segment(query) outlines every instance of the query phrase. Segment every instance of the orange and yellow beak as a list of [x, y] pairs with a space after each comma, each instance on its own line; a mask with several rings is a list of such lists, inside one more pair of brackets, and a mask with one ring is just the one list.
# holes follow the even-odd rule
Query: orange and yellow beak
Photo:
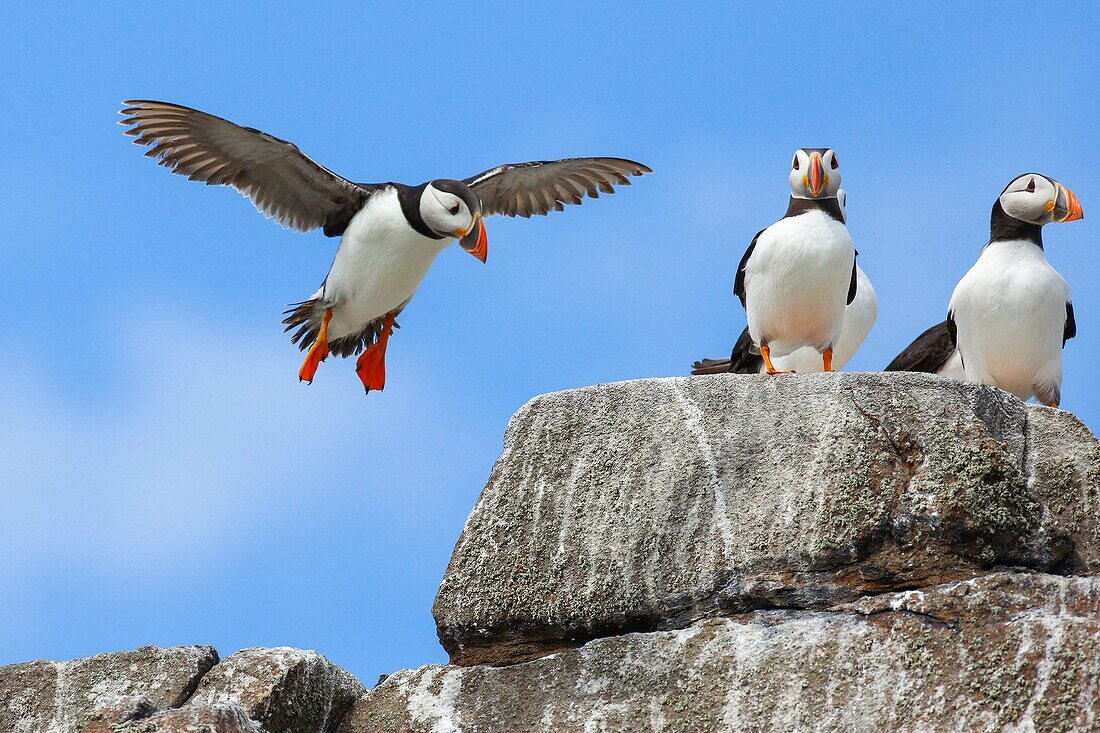
[[820, 154], [816, 152], [811, 154], [810, 167], [808, 173], [802, 176], [802, 183], [808, 190], [812, 197], [818, 197], [828, 183], [828, 175], [824, 173]]
[[1050, 203], [1053, 221], [1058, 222], [1066, 222], [1078, 220], [1083, 218], [1083, 211], [1077, 196], [1067, 187], [1057, 184], [1057, 193], [1054, 201]]
[[474, 215], [474, 219], [470, 227], [466, 231], [458, 230], [454, 232], [459, 239], [461, 246], [469, 253], [484, 263], [487, 258], [487, 237], [481, 213], [479, 212]]

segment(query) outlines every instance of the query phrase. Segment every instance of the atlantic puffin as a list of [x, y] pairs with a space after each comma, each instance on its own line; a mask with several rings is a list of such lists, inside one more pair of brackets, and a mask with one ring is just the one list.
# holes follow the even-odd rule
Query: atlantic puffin
[[160, 101], [136, 100], [123, 102], [121, 123], [137, 144], [152, 147], [146, 154], [173, 172], [210, 185], [229, 185], [250, 199], [260, 212], [287, 228], [304, 232], [320, 227], [328, 237], [341, 237], [331, 268], [319, 289], [309, 298], [289, 308], [284, 322], [293, 342], [307, 352], [298, 379], [311, 383], [319, 364], [331, 353], [344, 357], [360, 353], [355, 369], [367, 393], [385, 386], [385, 350], [396, 319], [409, 302], [436, 256], [454, 240], [483, 263], [487, 257], [487, 240], [483, 218], [495, 214], [526, 217], [563, 209], [564, 204], [580, 204], [583, 197], [613, 192], [614, 184], [630, 185], [629, 177], [652, 172], [642, 163], [614, 157], [577, 158], [500, 165], [462, 180], [437, 179], [413, 186], [397, 183], [353, 183], [311, 160], [292, 143], [195, 109]]
[[[856, 269], [857, 286], [855, 299], [845, 307], [844, 324], [833, 351], [833, 367], [840, 370], [847, 364], [863, 342], [876, 320], [878, 307], [876, 293], [869, 279], [857, 264]], [[765, 364], [759, 353], [753, 353], [753, 342], [746, 327], [736, 342], [729, 358], [719, 359], [706, 358], [693, 363], [691, 374], [741, 373], [750, 374], [766, 372]], [[822, 372], [823, 366], [822, 359], [813, 348], [807, 346], [796, 350], [787, 356], [771, 356], [776, 369], [804, 373]], [[846, 224], [846, 193], [844, 189], [837, 189], [837, 200], [841, 210], [841, 221]]]
[[949, 330], [957, 347], [967, 380], [998, 387], [1026, 400], [1032, 397], [1055, 409], [1061, 402], [1062, 350], [1066, 342], [1077, 334], [1069, 284], [1048, 262], [1043, 246], [1042, 227], [1051, 222], [1068, 222], [1083, 218], [1082, 207], [1073, 192], [1052, 178], [1036, 173], [1025, 173], [1012, 180], [993, 204], [989, 239], [977, 261], [956, 286], [948, 308]]
[[843, 325], [845, 307], [853, 301], [857, 293], [856, 252], [843, 220], [844, 216], [837, 197], [841, 179], [838, 158], [830, 148], [800, 148], [794, 153], [789, 174], [790, 196], [787, 210], [783, 218], [755, 235], [736, 269], [734, 291], [745, 309], [752, 351], [759, 351], [768, 374], [786, 373], [775, 367], [771, 357], [786, 355], [804, 346], [811, 346], [821, 357], [823, 371], [832, 371], [833, 351]]

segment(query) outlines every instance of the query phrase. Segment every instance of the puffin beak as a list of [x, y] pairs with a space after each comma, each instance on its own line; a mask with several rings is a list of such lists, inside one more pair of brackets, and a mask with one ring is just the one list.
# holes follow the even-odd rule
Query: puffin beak
[[487, 258], [487, 237], [481, 213], [479, 212], [475, 214], [474, 219], [469, 229], [464, 232], [460, 230], [456, 230], [455, 235], [459, 236], [461, 246], [469, 253], [484, 263]]
[[811, 156], [811, 161], [808, 179], [808, 187], [812, 196], [815, 197], [819, 196], [827, 180], [827, 176], [824, 175], [820, 154], [815, 152]]
[[1057, 222], [1063, 222], [1074, 221], [1083, 218], [1083, 211], [1077, 196], [1069, 189], [1059, 184], [1052, 212], [1053, 220]]

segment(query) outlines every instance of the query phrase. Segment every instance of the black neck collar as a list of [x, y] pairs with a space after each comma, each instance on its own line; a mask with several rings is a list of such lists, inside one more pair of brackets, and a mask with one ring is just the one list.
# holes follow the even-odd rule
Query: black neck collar
[[839, 222], [843, 223], [843, 214], [838, 200], [835, 196], [831, 198], [809, 199], [797, 198], [792, 196], [789, 201], [788, 208], [783, 218], [790, 218], [814, 210], [820, 210]]
[[998, 198], [993, 207], [991, 217], [989, 244], [1001, 241], [1028, 241], [1043, 249], [1042, 234], [1042, 227], [1037, 224], [1022, 221], [1008, 215], [1004, 210]]
[[435, 232], [426, 224], [420, 212], [420, 200], [428, 184], [425, 183], [415, 187], [410, 187], [401, 185], [397, 185], [399, 202], [403, 213], [410, 226], [417, 232], [426, 237], [438, 240], [447, 238]]

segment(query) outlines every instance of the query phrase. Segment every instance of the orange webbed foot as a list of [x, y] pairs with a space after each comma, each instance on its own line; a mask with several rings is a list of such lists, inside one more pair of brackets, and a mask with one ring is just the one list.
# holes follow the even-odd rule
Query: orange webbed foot
[[760, 353], [764, 361], [767, 375], [778, 375], [795, 373], [792, 371], [776, 370], [771, 360], [770, 349], [765, 341], [760, 344]]
[[298, 374], [300, 380], [311, 384], [319, 366], [329, 355], [327, 332], [328, 325], [332, 315], [331, 309], [326, 309], [322, 316], [322, 323], [317, 336], [307, 353]]
[[373, 390], [383, 391], [385, 384], [385, 354], [389, 337], [395, 324], [393, 314], [387, 314], [383, 320], [382, 328], [378, 335], [376, 342], [370, 346], [361, 354], [356, 363], [356, 371], [367, 393]]

